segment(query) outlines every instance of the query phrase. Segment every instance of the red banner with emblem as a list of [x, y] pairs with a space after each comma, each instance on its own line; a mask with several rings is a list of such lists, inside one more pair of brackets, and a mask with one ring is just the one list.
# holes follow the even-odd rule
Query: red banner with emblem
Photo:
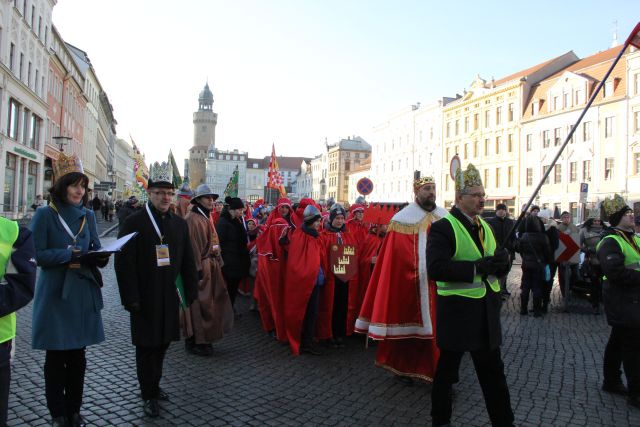
[[355, 246], [349, 245], [332, 245], [330, 249], [330, 268], [334, 275], [343, 282], [347, 282], [357, 274], [358, 270], [358, 265]]

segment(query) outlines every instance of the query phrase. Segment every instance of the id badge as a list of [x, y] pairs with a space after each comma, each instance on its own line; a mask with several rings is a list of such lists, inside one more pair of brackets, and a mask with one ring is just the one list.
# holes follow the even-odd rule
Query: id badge
[[170, 266], [170, 258], [169, 247], [166, 243], [162, 245], [155, 245], [156, 251], [157, 266], [160, 267], [166, 266]]
[[[69, 245], [68, 248], [72, 250], [72, 252], [74, 255], [81, 252], [81, 248], [75, 246]], [[79, 269], [81, 266], [82, 265], [78, 262], [71, 262], [73, 263], [69, 263], [68, 267], [72, 269]]]

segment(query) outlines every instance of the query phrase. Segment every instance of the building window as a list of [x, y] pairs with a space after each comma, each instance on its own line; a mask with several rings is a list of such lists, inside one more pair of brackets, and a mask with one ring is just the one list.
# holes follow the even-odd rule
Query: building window
[[24, 54], [22, 53], [20, 53], [19, 68], [19, 72], [18, 76], [21, 81], [23, 77], [23, 70], [24, 58]]
[[605, 137], [608, 138], [613, 136], [613, 117], [606, 117], [605, 120]]
[[489, 171], [488, 169], [484, 169], [484, 187], [487, 188], [489, 187]]
[[561, 183], [562, 171], [561, 165], [560, 164], [556, 164], [554, 167], [554, 183], [557, 184]]
[[455, 130], [455, 136], [458, 136], [459, 134], [459, 120], [455, 120], [455, 127], [454, 132]]
[[570, 165], [570, 173], [569, 182], [576, 182], [577, 178], [577, 162], [570, 162], [569, 167]]
[[583, 174], [582, 179], [583, 177], [583, 182], [590, 182], [591, 180], [591, 162], [590, 160], [587, 160], [583, 161]]
[[465, 143], [464, 148], [464, 159], [467, 159], [469, 156], [469, 151], [468, 153], [469, 145], [468, 143]]
[[13, 207], [15, 194], [14, 188], [16, 172], [17, 162], [17, 156], [10, 153], [6, 153], [6, 159], [5, 178], [4, 187], [3, 210], [5, 212], [13, 211]]
[[9, 111], [8, 122], [8, 136], [12, 139], [17, 140], [18, 136], [19, 122], [19, 113], [20, 105], [14, 99], [10, 99]]
[[513, 134], [508, 134], [508, 141], [507, 151], [511, 153], [513, 150]]
[[555, 146], [559, 146], [561, 143], [561, 128], [555, 128], [554, 131], [554, 144]]
[[495, 187], [498, 188], [500, 187], [500, 168], [496, 168], [495, 175]]
[[12, 72], [15, 72], [14, 67], [15, 50], [15, 46], [12, 42], [10, 45], [9, 60], [9, 67]]
[[513, 166], [509, 166], [507, 170], [508, 174], [508, 181], [507, 183], [508, 187], [512, 187], [513, 185]]
[[580, 90], [576, 90], [574, 93], [574, 105], [578, 105], [582, 104], [582, 91]]
[[484, 127], [487, 128], [489, 127], [490, 119], [490, 111], [486, 109], [485, 114]]
[[446, 136], [448, 139], [451, 135], [451, 131], [450, 133], [451, 127], [451, 122], [447, 122], [446, 127]]
[[544, 132], [543, 130], [543, 148], [548, 148], [550, 145], [550, 132], [549, 130], [545, 130]]
[[634, 129], [636, 132], [640, 131], [640, 111], [635, 111], [634, 114]]
[[605, 158], [604, 177], [605, 180], [612, 180], [613, 178], [614, 166], [614, 159], [612, 158]]
[[526, 171], [526, 185], [528, 186], [532, 186], [533, 184], [533, 168], [527, 168]]
[[20, 139], [23, 144], [28, 145], [30, 132], [29, 131], [30, 120], [31, 114], [29, 110], [25, 108], [23, 108], [22, 118], [22, 125], [23, 127], [21, 136], [20, 134]]
[[30, 160], [28, 164], [27, 189], [27, 201], [31, 203], [28, 204], [31, 205], [35, 201], [36, 191], [37, 174], [38, 170], [38, 164]]
[[583, 125], [583, 141], [590, 141], [592, 136], [591, 126], [591, 122], [584, 122]]
[[539, 104], [537, 101], [533, 101], [531, 105], [532, 109], [532, 116], [536, 116], [538, 114], [539, 110]]
[[479, 114], [477, 113], [474, 114], [473, 129], [476, 130], [477, 130], [479, 126]]
[[464, 119], [464, 132], [467, 133], [469, 132], [469, 118], [467, 115]]
[[514, 104], [512, 103], [511, 102], [508, 106], [508, 121], [511, 122], [514, 120]]
[[502, 117], [502, 107], [500, 106], [499, 105], [496, 109], [496, 125], [501, 125]]
[[527, 134], [526, 137], [526, 151], [531, 151], [532, 149], [532, 134]]
[[[548, 165], [544, 165], [546, 166], [543, 166], [543, 175], [545, 175], [549, 169], [550, 167]], [[544, 179], [544, 184], [549, 184], [550, 182], [549, 176], [546, 176], [545, 181]]]
[[447, 147], [445, 153], [446, 151], [446, 161], [449, 161], [451, 157], [450, 156], [450, 149], [451, 148]]
[[350, 171], [350, 162], [348, 159], [346, 162], [345, 160], [344, 166], [344, 170], [346, 171]]
[[606, 80], [603, 90], [603, 97], [609, 97], [613, 95], [614, 87], [613, 83], [615, 83], [611, 80], [607, 81]]
[[578, 203], [576, 202], [571, 202], [570, 205], [570, 211], [572, 218], [577, 218], [578, 216]]
[[475, 159], [478, 155], [478, 146], [479, 144], [477, 140], [475, 142], [474, 140], [473, 151], [473, 156]]
[[495, 153], [496, 155], [500, 154], [501, 137], [499, 136], [496, 137], [495, 146]]
[[635, 153], [633, 154], [634, 170], [636, 175], [640, 174], [640, 153]]
[[484, 144], [484, 155], [487, 156], [489, 155], [489, 139], [485, 139]]

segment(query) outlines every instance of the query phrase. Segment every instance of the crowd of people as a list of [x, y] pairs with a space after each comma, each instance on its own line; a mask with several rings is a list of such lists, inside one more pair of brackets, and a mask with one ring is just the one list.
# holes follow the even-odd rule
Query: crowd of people
[[[146, 204], [130, 197], [118, 211], [119, 237], [135, 235], [115, 256], [115, 269], [122, 306], [129, 314], [143, 412], [150, 417], [159, 417], [162, 401], [171, 398], [160, 386], [165, 354], [172, 341], [184, 340], [185, 351], [202, 358], [214, 355], [214, 344], [230, 331], [240, 315], [235, 301], [240, 293], [249, 295], [266, 336], [288, 345], [293, 355], [321, 356], [345, 347], [345, 337], [360, 333], [376, 346], [375, 363], [406, 383], [420, 380], [432, 382], [432, 424], [447, 425], [452, 417], [452, 393], [463, 355], [470, 352], [492, 425], [513, 425], [513, 415], [500, 347], [502, 342], [500, 315], [503, 300], [509, 296], [506, 279], [518, 252], [522, 262], [521, 314], [528, 316], [530, 299], [534, 318], [549, 311], [551, 287], [557, 273], [562, 291], [570, 293], [575, 280], [588, 280], [595, 314], [603, 303], [612, 332], [604, 354], [604, 391], [627, 395], [629, 404], [640, 408], [640, 316], [635, 308], [640, 298], [640, 237], [635, 233], [633, 212], [619, 196], [604, 202], [600, 215], [593, 214], [578, 228], [565, 211], [557, 222], [547, 210], [533, 206], [516, 227], [505, 205], [498, 205], [494, 217], [483, 219], [485, 195], [479, 172], [471, 164], [455, 176], [455, 205], [448, 211], [436, 205], [436, 183], [432, 177], [415, 177], [413, 202], [387, 215], [374, 215], [363, 199], [347, 207], [330, 201], [323, 206], [308, 198], [295, 203], [282, 196], [272, 208], [262, 200], [250, 204], [236, 197], [221, 198], [206, 185], [176, 188], [161, 168], [149, 179]], [[0, 222], [0, 235], [17, 250], [0, 253], [0, 264], [7, 267], [3, 277], [12, 285], [2, 290], [13, 294], [11, 306], [0, 300], [0, 411], [6, 416], [9, 382], [8, 359], [15, 330], [14, 312], [28, 302], [34, 293], [32, 347], [46, 351], [44, 369], [45, 395], [54, 426], [80, 426], [87, 347], [105, 341], [102, 319], [101, 269], [109, 262], [110, 253], [101, 251], [94, 212], [89, 206], [88, 180], [77, 157], [59, 163], [49, 205], [37, 208], [28, 230]], [[562, 232], [580, 244], [584, 256], [558, 261], [555, 254]], [[36, 284], [34, 259], [41, 268]], [[628, 382], [624, 385], [621, 366]]]

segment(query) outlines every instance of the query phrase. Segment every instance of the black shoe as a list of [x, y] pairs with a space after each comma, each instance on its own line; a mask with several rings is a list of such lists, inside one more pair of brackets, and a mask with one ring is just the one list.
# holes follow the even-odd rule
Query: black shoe
[[632, 406], [636, 408], [640, 409], [640, 396], [636, 395], [632, 395], [634, 396], [629, 396], [627, 400], [628, 405]]
[[66, 427], [70, 426], [68, 418], [65, 416], [61, 416], [52, 419], [51, 424], [52, 427]]
[[159, 388], [158, 394], [157, 396], [157, 400], [162, 401], [169, 401], [169, 396], [163, 389]]
[[345, 345], [344, 341], [342, 337], [338, 337], [334, 339], [334, 343], [337, 349], [338, 348], [344, 348], [345, 346]]
[[[620, 381], [616, 382], [603, 382], [602, 389], [603, 391], [614, 394], [623, 395], [627, 395], [628, 391], [627, 387]], [[638, 399], [637, 395], [636, 398]]]
[[143, 409], [145, 414], [146, 415], [152, 418], [155, 418], [159, 416], [159, 404], [157, 399], [150, 399], [144, 401]]
[[84, 427], [87, 425], [85, 421], [82, 416], [78, 413], [76, 413], [71, 416], [71, 421], [70, 425], [73, 427]]
[[308, 354], [318, 356], [322, 356], [326, 354], [326, 352], [320, 347], [314, 343], [313, 344], [305, 345], [301, 345], [300, 349], [300, 353], [303, 354]]
[[401, 375], [396, 375], [395, 378], [397, 381], [407, 386], [413, 386], [414, 384], [414, 380], [410, 377], [405, 376]]
[[187, 350], [190, 353], [198, 356], [207, 357], [212, 356], [213, 352], [212, 347], [208, 345], [204, 344], [197, 344], [192, 347], [188, 347]]

